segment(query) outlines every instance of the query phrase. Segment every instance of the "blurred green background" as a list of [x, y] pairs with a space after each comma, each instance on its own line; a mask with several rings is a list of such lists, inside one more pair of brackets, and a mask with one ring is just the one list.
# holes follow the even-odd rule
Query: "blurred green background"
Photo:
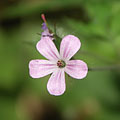
[[[0, 120], [120, 120], [120, 51], [120, 0], [1, 0], [0, 3]], [[41, 33], [41, 27], [42, 21], [40, 16], [42, 12], [45, 14], [48, 22], [52, 29], [55, 23], [57, 28], [57, 33], [61, 38], [67, 34], [71, 34], [75, 35], [80, 38], [82, 45], [80, 50], [75, 56], [76, 59], [80, 59], [86, 62], [91, 69], [97, 67], [97, 69], [88, 72], [87, 77], [82, 80], [75, 80], [70, 77], [66, 76], [66, 81], [67, 89], [65, 93], [61, 96], [56, 97], [50, 95], [47, 91], [46, 86], [50, 75], [43, 78], [37, 79], [33, 79], [29, 76], [28, 65], [29, 61], [33, 59], [41, 59], [43, 58], [36, 49], [35, 44], [40, 40], [40, 36], [36, 33]], [[103, 68], [99, 70], [99, 66]]]

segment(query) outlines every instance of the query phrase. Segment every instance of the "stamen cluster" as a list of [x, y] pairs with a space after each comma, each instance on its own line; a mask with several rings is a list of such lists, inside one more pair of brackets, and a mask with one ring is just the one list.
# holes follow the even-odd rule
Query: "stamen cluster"
[[59, 68], [62, 68], [66, 66], [66, 63], [62, 60], [58, 60], [57, 65]]

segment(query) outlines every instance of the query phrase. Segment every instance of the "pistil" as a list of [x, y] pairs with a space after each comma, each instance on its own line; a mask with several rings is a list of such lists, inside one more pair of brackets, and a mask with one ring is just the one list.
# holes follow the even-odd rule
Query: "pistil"
[[59, 68], [62, 68], [66, 66], [66, 63], [62, 60], [58, 60], [57, 65]]

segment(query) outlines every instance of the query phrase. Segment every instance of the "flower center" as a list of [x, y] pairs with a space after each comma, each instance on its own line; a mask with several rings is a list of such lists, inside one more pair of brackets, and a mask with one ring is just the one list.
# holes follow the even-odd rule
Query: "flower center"
[[66, 66], [66, 63], [62, 60], [58, 60], [57, 65], [59, 68], [62, 68]]

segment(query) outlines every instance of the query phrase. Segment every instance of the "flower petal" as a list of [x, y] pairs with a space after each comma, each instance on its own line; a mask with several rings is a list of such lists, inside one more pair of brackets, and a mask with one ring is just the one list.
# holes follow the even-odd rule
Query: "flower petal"
[[80, 48], [81, 44], [79, 39], [73, 35], [69, 35], [65, 36], [62, 40], [60, 47], [60, 54], [64, 61], [65, 60], [69, 60]]
[[88, 72], [88, 68], [86, 63], [80, 60], [70, 60], [69, 62], [68, 60], [65, 70], [65, 72], [71, 76], [72, 77], [77, 79], [81, 79], [85, 77], [86, 77], [86, 76]]
[[66, 89], [65, 80], [65, 74], [63, 69], [59, 69], [54, 72], [53, 73], [50, 78], [47, 85], [47, 88], [50, 94], [57, 96], [58, 96], [64, 93], [65, 89]]
[[31, 60], [29, 64], [29, 73], [32, 78], [39, 78], [47, 75], [53, 72], [56, 67], [57, 67], [55, 64], [50, 61], [46, 60]]
[[42, 29], [44, 30], [48, 29], [48, 28], [45, 22], [42, 24]]
[[48, 36], [49, 37], [53, 35], [51, 34], [50, 34], [48, 29], [44, 30], [42, 33], [42, 37], [47, 37]]
[[42, 39], [37, 43], [37, 47], [36, 45], [38, 51], [45, 57], [50, 60], [57, 60], [61, 57], [60, 56], [56, 47], [52, 40], [51, 41], [50, 37], [42, 37]]

